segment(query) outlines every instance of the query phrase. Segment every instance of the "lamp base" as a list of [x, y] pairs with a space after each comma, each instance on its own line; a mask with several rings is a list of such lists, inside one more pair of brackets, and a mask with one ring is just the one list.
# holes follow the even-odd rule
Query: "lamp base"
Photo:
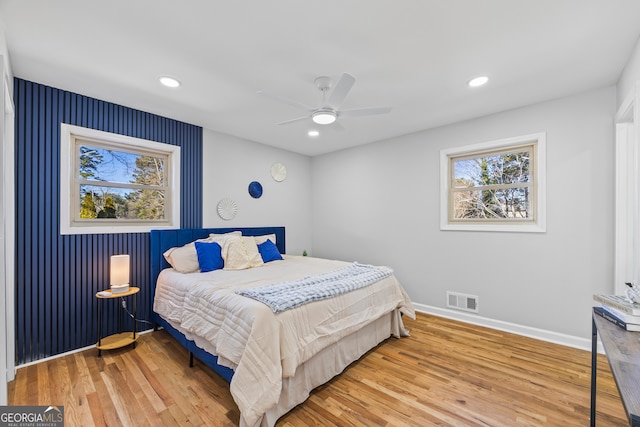
[[117, 294], [126, 293], [129, 289], [129, 284], [124, 284], [120, 285], [111, 285], [111, 293], [113, 294]]

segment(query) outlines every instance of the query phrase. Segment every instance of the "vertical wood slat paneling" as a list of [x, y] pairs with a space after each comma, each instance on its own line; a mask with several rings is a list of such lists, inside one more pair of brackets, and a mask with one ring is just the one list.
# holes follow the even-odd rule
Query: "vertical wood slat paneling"
[[[90, 235], [59, 235], [59, 205], [60, 122], [180, 146], [181, 150], [181, 227], [197, 228], [202, 227], [202, 128], [129, 108], [16, 78], [14, 82], [15, 124], [16, 224], [16, 365], [95, 344], [97, 340], [97, 307], [96, 292], [108, 287], [110, 255], [128, 252], [131, 256], [131, 284], [141, 288], [137, 303], [138, 319], [150, 320], [151, 305], [148, 298], [149, 280], [149, 233], [96, 234]], [[104, 301], [105, 314], [110, 319], [104, 333], [115, 333], [117, 304], [113, 301]], [[149, 324], [139, 324], [138, 329], [149, 329]]]

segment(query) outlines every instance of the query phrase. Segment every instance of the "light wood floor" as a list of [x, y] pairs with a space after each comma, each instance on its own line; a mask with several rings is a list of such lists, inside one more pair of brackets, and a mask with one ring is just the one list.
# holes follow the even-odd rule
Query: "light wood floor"
[[[309, 399], [279, 420], [278, 426], [368, 426], [377, 425], [400, 426], [588, 426], [589, 420], [591, 353], [419, 313], [417, 320], [405, 319], [406, 326], [411, 329], [411, 337], [387, 340], [351, 366], [342, 374], [314, 391]], [[164, 330], [142, 335], [136, 347], [106, 352], [98, 359], [96, 349], [70, 355], [20, 369], [9, 387], [9, 405], [64, 405], [66, 426], [158, 426], [162, 425], [227, 426], [238, 425], [239, 414], [226, 382], [201, 363], [189, 369], [187, 353]], [[598, 426], [626, 426], [626, 417], [605, 357], [600, 355], [598, 363]]]

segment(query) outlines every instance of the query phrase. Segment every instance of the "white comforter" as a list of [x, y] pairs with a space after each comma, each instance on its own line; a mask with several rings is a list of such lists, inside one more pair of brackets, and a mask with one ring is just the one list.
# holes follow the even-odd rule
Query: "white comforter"
[[[237, 271], [219, 270], [207, 273], [182, 274], [167, 268], [158, 277], [154, 305], [154, 310], [199, 346], [218, 357], [218, 363], [235, 370], [229, 389], [241, 412], [241, 425], [252, 426], [259, 424], [265, 411], [278, 402], [282, 386], [282, 378], [293, 376], [297, 367], [321, 350], [396, 308], [415, 319], [414, 308], [408, 296], [393, 275], [370, 286], [329, 299], [317, 301], [277, 314], [261, 302], [235, 294], [234, 290], [296, 279], [345, 267], [346, 262], [285, 255], [284, 260], [268, 263], [261, 267]], [[402, 335], [408, 335], [407, 330], [401, 330]]]

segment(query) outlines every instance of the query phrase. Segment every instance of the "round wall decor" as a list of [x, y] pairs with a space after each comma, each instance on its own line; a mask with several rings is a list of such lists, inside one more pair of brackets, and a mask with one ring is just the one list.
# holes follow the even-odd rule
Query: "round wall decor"
[[237, 203], [233, 200], [229, 198], [224, 198], [219, 201], [217, 207], [218, 213], [220, 217], [225, 220], [231, 220], [236, 216], [238, 209]]
[[251, 197], [256, 198], [260, 198], [263, 192], [263, 190], [262, 186], [259, 182], [255, 181], [254, 181], [249, 184], [248, 190]]
[[281, 163], [277, 162], [279, 163], [274, 163], [271, 168], [271, 173], [272, 177], [275, 181], [279, 182], [283, 181], [286, 177], [287, 176], [287, 172], [285, 166]]

